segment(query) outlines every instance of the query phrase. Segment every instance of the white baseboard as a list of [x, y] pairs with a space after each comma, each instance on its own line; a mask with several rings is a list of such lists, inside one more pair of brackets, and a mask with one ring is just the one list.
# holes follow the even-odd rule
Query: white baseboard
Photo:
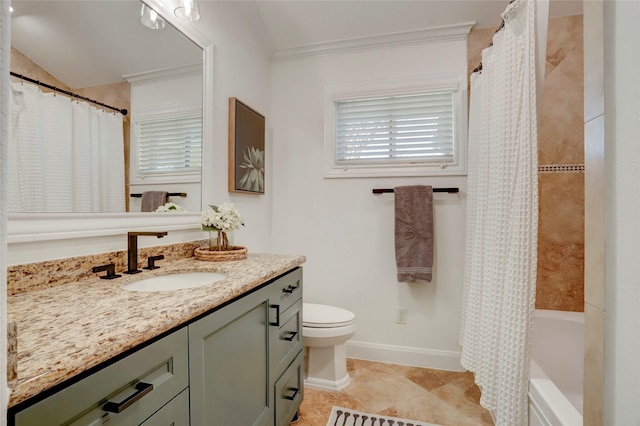
[[371, 343], [352, 341], [348, 341], [346, 344], [347, 357], [371, 361], [396, 364], [451, 371], [465, 371], [460, 362], [461, 353], [453, 351], [442, 351]]

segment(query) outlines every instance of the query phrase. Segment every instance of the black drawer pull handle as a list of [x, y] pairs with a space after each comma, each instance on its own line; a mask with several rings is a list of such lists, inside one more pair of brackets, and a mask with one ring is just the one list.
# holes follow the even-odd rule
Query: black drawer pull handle
[[284, 395], [284, 398], [288, 400], [294, 400], [298, 393], [300, 389], [298, 388], [294, 388], [290, 387], [286, 389], [289, 391], [293, 391], [293, 394], [291, 395]]
[[296, 282], [296, 285], [289, 285], [285, 288], [282, 291], [285, 293], [292, 293], [300, 287], [300, 282], [298, 279]]
[[135, 387], [137, 391], [119, 403], [109, 401], [104, 405], [102, 409], [107, 412], [116, 413], [120, 413], [132, 405], [153, 390], [153, 384], [141, 382], [138, 382]]
[[275, 309], [276, 309], [276, 321], [274, 322], [270, 322], [269, 325], [274, 326], [280, 326], [280, 314], [279, 305], [270, 305], [270, 308]]
[[288, 332], [289, 335], [285, 337], [284, 336], [284, 340], [289, 341], [293, 341], [293, 340], [298, 334], [298, 332], [295, 332], [292, 331]]

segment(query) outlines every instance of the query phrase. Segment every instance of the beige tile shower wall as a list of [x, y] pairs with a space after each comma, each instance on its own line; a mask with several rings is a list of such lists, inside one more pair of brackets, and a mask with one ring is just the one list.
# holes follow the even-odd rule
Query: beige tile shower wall
[[[536, 307], [540, 309], [552, 309], [570, 311], [584, 311], [584, 128], [583, 23], [582, 15], [550, 19], [547, 48], [547, 58], [542, 109], [539, 115], [539, 162], [540, 166], [539, 183], [538, 273]], [[547, 165], [575, 165], [564, 170], [553, 171], [554, 167], [543, 167]]]
[[[583, 22], [582, 15], [549, 19], [547, 58], [542, 108], [539, 115], [539, 206], [537, 308], [571, 311], [584, 311], [584, 131]], [[468, 40], [469, 74], [480, 63], [482, 50], [488, 46], [495, 31], [495, 27], [471, 31]]]

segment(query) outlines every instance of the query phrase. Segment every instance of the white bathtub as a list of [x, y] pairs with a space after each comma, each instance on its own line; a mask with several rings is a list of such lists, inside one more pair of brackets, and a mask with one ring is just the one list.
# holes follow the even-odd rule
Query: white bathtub
[[583, 402], [584, 313], [579, 312], [568, 312], [548, 310], [536, 310], [534, 320], [533, 345], [529, 389], [529, 426], [578, 426], [583, 424], [582, 410]]

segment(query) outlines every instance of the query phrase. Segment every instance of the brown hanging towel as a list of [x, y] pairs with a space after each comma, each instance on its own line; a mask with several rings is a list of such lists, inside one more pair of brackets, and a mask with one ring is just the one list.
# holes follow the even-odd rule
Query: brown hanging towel
[[395, 201], [395, 251], [398, 281], [410, 283], [417, 282], [431, 282], [434, 250], [433, 191], [431, 186], [414, 185], [416, 186], [394, 187]]

